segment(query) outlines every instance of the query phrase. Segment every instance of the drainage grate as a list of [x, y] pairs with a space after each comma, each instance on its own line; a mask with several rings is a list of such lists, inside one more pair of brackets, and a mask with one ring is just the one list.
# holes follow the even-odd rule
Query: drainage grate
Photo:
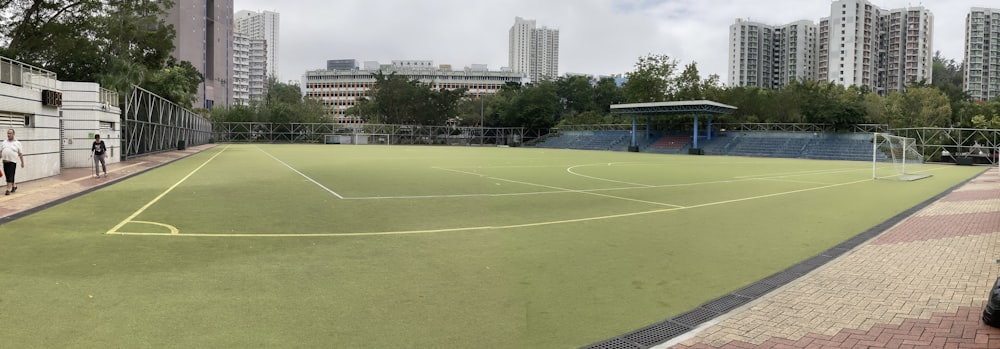
[[750, 301], [752, 298], [731, 294], [720, 297], [701, 306], [707, 309], [717, 311], [721, 313], [726, 312], [742, 305]]
[[758, 282], [735, 292], [734, 293], [738, 295], [754, 298], [758, 297], [767, 293], [782, 285], [776, 285], [768, 284], [761, 282]]
[[600, 343], [593, 344], [582, 348], [586, 349], [639, 349], [644, 348], [639, 345], [625, 340], [619, 337], [617, 337], [605, 341]]
[[664, 321], [623, 336], [626, 340], [635, 342], [647, 346], [652, 346], [661, 343], [685, 333], [693, 328], [668, 321]]
[[806, 274], [810, 272], [818, 267], [817, 265], [813, 265], [802, 263], [793, 266], [787, 269], [788, 272], [799, 274]]
[[691, 327], [695, 327], [718, 316], [720, 313], [700, 307], [673, 318], [672, 321]]
[[761, 283], [765, 283], [780, 286], [788, 283], [794, 280], [801, 275], [793, 273], [787, 271], [783, 271], [760, 281]]
[[804, 264], [811, 265], [820, 266], [825, 264], [833, 259], [833, 257], [825, 255], [817, 255], [801, 263]]

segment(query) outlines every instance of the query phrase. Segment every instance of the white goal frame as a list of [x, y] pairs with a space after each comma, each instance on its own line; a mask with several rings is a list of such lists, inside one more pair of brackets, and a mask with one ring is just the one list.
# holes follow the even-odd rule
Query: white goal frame
[[[918, 173], [912, 170], [914, 164], [922, 164], [925, 160], [916, 147], [916, 139], [883, 133], [873, 133], [872, 140], [872, 179], [892, 179], [906, 181], [911, 181], [926, 178], [933, 175], [924, 173]], [[880, 152], [885, 152], [887, 146], [888, 150], [889, 159], [895, 169], [895, 174], [891, 176], [879, 176], [877, 169], [880, 163], [879, 158]], [[907, 163], [911, 164], [911, 170], [907, 169]]]

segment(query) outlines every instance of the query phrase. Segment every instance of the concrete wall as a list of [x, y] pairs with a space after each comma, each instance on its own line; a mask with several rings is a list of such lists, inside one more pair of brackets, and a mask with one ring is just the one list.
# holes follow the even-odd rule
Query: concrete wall
[[[89, 158], [94, 135], [99, 134], [109, 150], [104, 160], [108, 164], [120, 162], [121, 141], [121, 115], [120, 108], [114, 103], [105, 104], [101, 102], [100, 96], [101, 88], [97, 83], [75, 82], [64, 82], [60, 81], [59, 84], [63, 94], [62, 121], [62, 167], [66, 168], [87, 167], [93, 166], [93, 161]], [[101, 128], [102, 121], [106, 125], [110, 124], [110, 128]]]
[[4, 83], [0, 83], [0, 113], [26, 116], [26, 125], [0, 124], [5, 140], [7, 129], [15, 129], [15, 138], [23, 144], [24, 163], [25, 167], [21, 168], [19, 163], [16, 175], [16, 182], [22, 182], [52, 176], [60, 173], [60, 154], [61, 144], [60, 140], [59, 109], [55, 107], [42, 105], [42, 90], [38, 88], [24, 87]]

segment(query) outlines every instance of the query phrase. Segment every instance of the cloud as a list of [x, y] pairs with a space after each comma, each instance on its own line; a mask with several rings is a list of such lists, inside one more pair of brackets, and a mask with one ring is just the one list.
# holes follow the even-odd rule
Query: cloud
[[[437, 64], [451, 64], [456, 67], [486, 63], [492, 70], [508, 65], [508, 32], [516, 16], [537, 21], [537, 25], [560, 29], [560, 72], [606, 75], [630, 71], [639, 57], [649, 54], [666, 54], [684, 64], [696, 62], [703, 76], [718, 74], [726, 82], [728, 29], [737, 17], [777, 25], [805, 19], [816, 22], [830, 13], [831, 0], [773, 0], [758, 2], [738, 0], [530, 0], [343, 0], [334, 2], [322, 0], [275, 1], [271, 0], [234, 0], [235, 10], [272, 10], [281, 15], [279, 66], [282, 80], [298, 80], [307, 70], [322, 69], [328, 59], [353, 59], [386, 63], [400, 59], [432, 60]], [[922, 5], [931, 10], [935, 17], [934, 50], [940, 50], [945, 57], [961, 61], [964, 42], [964, 19], [970, 8], [977, 5], [974, 0], [925, 0]], [[910, 6], [910, 2], [902, 0], [873, 1], [874, 6], [888, 9]]]

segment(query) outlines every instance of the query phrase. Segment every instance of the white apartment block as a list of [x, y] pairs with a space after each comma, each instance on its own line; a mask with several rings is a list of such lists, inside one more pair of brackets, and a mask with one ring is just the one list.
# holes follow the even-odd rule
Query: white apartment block
[[516, 17], [515, 22], [509, 31], [509, 66], [515, 72], [525, 73], [530, 81], [539, 81], [543, 79], [555, 79], [558, 75], [559, 47], [559, 30], [543, 27], [537, 28], [535, 20], [526, 20], [520, 17]]
[[390, 66], [368, 61], [364, 63], [364, 69], [348, 70], [316, 70], [306, 72], [304, 77], [305, 97], [317, 99], [330, 108], [330, 113], [336, 122], [348, 122], [354, 120], [353, 116], [346, 115], [346, 110], [354, 105], [362, 98], [370, 97], [369, 90], [374, 87], [376, 82], [375, 75], [380, 71], [387, 75], [393, 73], [411, 80], [417, 80], [424, 84], [429, 84], [432, 89], [439, 90], [443, 89], [452, 90], [466, 88], [468, 95], [477, 96], [496, 93], [508, 82], [522, 83], [525, 78], [525, 74], [508, 71], [496, 71], [483, 70], [468, 68], [462, 70], [454, 71], [444, 66], [425, 66], [431, 61], [394, 61]]
[[886, 86], [887, 92], [896, 91], [904, 91], [906, 87], [914, 83], [925, 81], [929, 84], [932, 80], [933, 62], [932, 38], [933, 28], [933, 16], [930, 11], [922, 7], [910, 7], [906, 8], [889, 10], [888, 17], [888, 40], [887, 63]]
[[782, 87], [795, 80], [814, 79], [816, 74], [816, 64], [817, 26], [809, 21], [799, 21], [780, 26], [776, 26], [739, 19], [730, 27], [729, 36], [729, 86], [749, 86], [769, 89]]
[[812, 79], [832, 82], [848, 86], [865, 86], [882, 95], [905, 89], [908, 85], [932, 78], [933, 58], [933, 15], [922, 6], [888, 10], [882, 9], [865, 0], [834, 0], [830, 6], [830, 16], [819, 19], [818, 26], [809, 21], [800, 21], [781, 26], [773, 26], [739, 19], [730, 27], [729, 60], [729, 84], [733, 86], [754, 86], [764, 88], [779, 88], [796, 79]]
[[275, 12], [269, 11], [256, 12], [252, 11], [243, 10], [236, 13], [236, 31], [249, 35], [251, 39], [264, 40], [268, 49], [266, 58], [267, 72], [267, 76], [278, 78], [279, 76], [279, 26], [279, 14]]
[[248, 35], [237, 32], [234, 32], [233, 41], [233, 76], [231, 80], [233, 89], [232, 102], [233, 105], [249, 105], [250, 99], [249, 91], [250, 87], [250, 40]]
[[266, 97], [267, 91], [267, 84], [268, 80], [267, 69], [268, 66], [266, 58], [268, 52], [269, 52], [266, 40], [258, 39], [250, 39], [249, 74], [249, 100], [260, 101]]
[[832, 2], [830, 16], [820, 19], [820, 46], [818, 80], [835, 82], [844, 85], [866, 86], [883, 95], [889, 92], [903, 90], [906, 86], [923, 80], [930, 81], [932, 76], [933, 58], [932, 42], [933, 28], [933, 15], [924, 7], [914, 7], [886, 10], [880, 8], [865, 0], [839, 0]]
[[973, 7], [966, 18], [964, 63], [965, 61], [965, 68], [963, 81], [964, 89], [974, 100], [989, 101], [995, 99], [1000, 95], [1000, 9], [994, 9]]

